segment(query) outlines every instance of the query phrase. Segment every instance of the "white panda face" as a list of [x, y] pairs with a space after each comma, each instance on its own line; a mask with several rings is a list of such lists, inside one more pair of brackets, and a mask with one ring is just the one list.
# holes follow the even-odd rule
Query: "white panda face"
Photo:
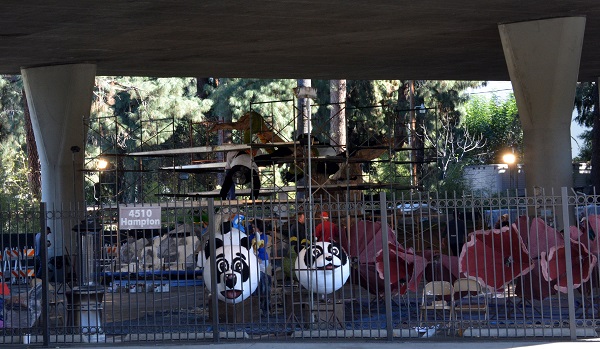
[[245, 237], [247, 240], [247, 234], [244, 233], [237, 229], [233, 228], [230, 231], [224, 234], [217, 235], [216, 238], [219, 239], [223, 240], [225, 246], [226, 245], [242, 245], [243, 243], [242, 241]]
[[350, 271], [349, 259], [339, 244], [326, 242], [317, 242], [302, 249], [299, 253], [295, 263], [297, 277], [302, 286], [316, 293], [323, 294], [329, 294], [341, 288], [345, 283], [349, 277]]
[[[217, 298], [222, 301], [233, 304], [238, 303], [248, 298], [257, 289], [259, 278], [259, 272], [258, 261], [253, 253], [251, 253], [245, 247], [237, 245], [219, 246], [216, 250], [216, 270], [212, 270], [208, 267], [204, 267], [203, 274], [205, 285], [209, 291], [212, 290], [212, 282], [216, 280], [217, 286]], [[209, 265], [208, 258], [205, 266]]]
[[[224, 234], [217, 234], [215, 237], [216, 247], [234, 245], [239, 245], [248, 249], [250, 248], [250, 241], [246, 234], [236, 229], [231, 229], [231, 231]], [[202, 251], [198, 254], [198, 259], [197, 263], [198, 267], [202, 268], [209, 265], [208, 259], [210, 255], [210, 240], [207, 235], [204, 241], [204, 247]]]
[[[240, 245], [249, 249], [250, 242], [246, 233], [245, 232], [245, 216], [240, 214], [234, 216], [231, 222], [228, 221], [222, 222], [225, 218], [221, 215], [217, 217], [217, 222], [221, 222], [221, 232], [215, 233], [215, 239], [217, 248], [226, 245]], [[210, 234], [207, 233], [202, 236], [202, 242], [203, 248], [198, 252], [197, 267], [202, 268], [209, 265], [208, 259], [210, 255]], [[227, 233], [221, 233], [227, 229], [228, 229]], [[225, 228], [226, 225], [229, 228]]]

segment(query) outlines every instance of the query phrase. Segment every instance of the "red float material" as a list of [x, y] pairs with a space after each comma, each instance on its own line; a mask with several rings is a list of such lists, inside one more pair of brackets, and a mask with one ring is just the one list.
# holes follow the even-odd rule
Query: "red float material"
[[[388, 245], [389, 253], [390, 275], [390, 281], [392, 292], [401, 294], [405, 294], [407, 289], [416, 292], [426, 266], [428, 262], [425, 258], [415, 254], [412, 248], [406, 249], [402, 246], [391, 241]], [[376, 269], [380, 278], [384, 280], [384, 272], [385, 262], [383, 249], [376, 254]]]
[[528, 232], [528, 239], [527, 248], [531, 258], [538, 258], [542, 252], [548, 252], [552, 247], [564, 245], [564, 239], [560, 233], [554, 228], [549, 226], [540, 218], [534, 218]]
[[[552, 247], [548, 252], [542, 252], [540, 259], [541, 270], [545, 280], [550, 281], [556, 281], [554, 288], [560, 292], [567, 293], [568, 288], [566, 272], [567, 272], [566, 245]], [[573, 281], [573, 287], [577, 288], [590, 279], [591, 273], [597, 262], [597, 257], [589, 252], [585, 245], [575, 240], [571, 239], [571, 260], [569, 264], [572, 265]]]
[[528, 251], [520, 236], [515, 224], [510, 227], [505, 227], [501, 229], [485, 230], [475, 231], [469, 235], [469, 239], [463, 249], [459, 258], [459, 271], [470, 278], [476, 279], [481, 283], [493, 290], [499, 290], [519, 276], [527, 274], [533, 267], [534, 263], [530, 260]]

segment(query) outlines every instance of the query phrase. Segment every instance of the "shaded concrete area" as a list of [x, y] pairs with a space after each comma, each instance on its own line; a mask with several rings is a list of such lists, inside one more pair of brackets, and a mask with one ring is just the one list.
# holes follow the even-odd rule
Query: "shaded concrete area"
[[[556, 342], [542, 341], [504, 341], [496, 339], [492, 340], [450, 341], [452, 342], [425, 340], [403, 341], [394, 341], [390, 342], [382, 341], [363, 341], [357, 340], [349, 341], [333, 340], [329, 342], [315, 342], [307, 340], [302, 343], [280, 342], [271, 342], [267, 341], [259, 342], [250, 342], [240, 341], [233, 343], [229, 343], [213, 344], [209, 343], [203, 344], [185, 344], [185, 342], [173, 344], [164, 344], [159, 346], [164, 349], [186, 348], [195, 349], [205, 348], [224, 349], [252, 349], [256, 348], [265, 349], [278, 349], [282, 348], [291, 349], [304, 349], [308, 347], [315, 349], [324, 349], [333, 347], [341, 349], [396, 349], [400, 347], [409, 347], [412, 349], [443, 349], [454, 346], [460, 345], [461, 348], [468, 349], [508, 349], [512, 348], [531, 349], [560, 349], [566, 347], [580, 349], [595, 348], [600, 344], [600, 340], [584, 340]], [[109, 345], [100, 345], [88, 344], [86, 348], [105, 348]], [[136, 344], [135, 347], [155, 347], [157, 344], [149, 342], [147, 345]], [[109, 347], [116, 348], [128, 348], [128, 346], [113, 343]]]
[[4, 74], [18, 74], [21, 67], [89, 62], [98, 64], [98, 75], [254, 77], [259, 78], [496, 80], [509, 80], [498, 29], [498, 24], [567, 16], [587, 16], [587, 22], [579, 78], [591, 80], [600, 75], [600, 47], [592, 40], [600, 35], [600, 4], [593, 1], [568, 0], [544, 3], [509, 0], [492, 0], [483, 4], [466, 0], [417, 2], [384, 1], [376, 3], [361, 1], [279, 1], [261, 2], [231, 1], [225, 2], [167, 1], [136, 2], [83, 0], [70, 3], [55, 1], [3, 2], [0, 6], [1, 13], [11, 13], [1, 19], [0, 45], [5, 53], [0, 58], [0, 72]]

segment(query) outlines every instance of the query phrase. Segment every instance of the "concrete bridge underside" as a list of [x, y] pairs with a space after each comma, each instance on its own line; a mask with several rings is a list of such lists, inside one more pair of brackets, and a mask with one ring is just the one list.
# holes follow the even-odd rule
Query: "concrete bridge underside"
[[[82, 163], [83, 153], [73, 152], [74, 146], [82, 147], [85, 132], [82, 120], [88, 117], [94, 75], [112, 75], [343, 79], [401, 79], [512, 80], [525, 133], [528, 170], [526, 177], [528, 188], [552, 190], [571, 185], [569, 127], [575, 83], [582, 80], [595, 80], [600, 74], [600, 48], [592, 43], [600, 30], [600, 6], [593, 2], [569, 1], [539, 5], [518, 1], [491, 1], [483, 5], [467, 1], [416, 3], [323, 2], [305, 1], [199, 3], [194, 1], [118, 2], [80, 1], [73, 5], [57, 2], [9, 3], [0, 5], [4, 13], [11, 13], [1, 20], [0, 39], [4, 54], [0, 58], [0, 73], [23, 74], [39, 143], [43, 174], [43, 200], [50, 203], [81, 202], [80, 191], [82, 176], [75, 178], [69, 168]], [[66, 98], [78, 90], [78, 102], [66, 105]], [[553, 154], [551, 172], [546, 154]], [[44, 154], [62, 154], [44, 158]]]

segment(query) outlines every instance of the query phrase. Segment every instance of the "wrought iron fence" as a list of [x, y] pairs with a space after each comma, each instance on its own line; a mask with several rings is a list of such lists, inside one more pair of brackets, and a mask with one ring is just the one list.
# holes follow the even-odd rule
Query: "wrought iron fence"
[[375, 201], [338, 201], [313, 198], [308, 202], [270, 200], [252, 201], [200, 201], [141, 205], [161, 209], [160, 229], [119, 230], [117, 207], [91, 210], [51, 209], [0, 213], [2, 232], [1, 340], [4, 344], [92, 342], [127, 342], [177, 340], [227, 340], [327, 338], [338, 337], [350, 338], [497, 337], [595, 337], [600, 329], [600, 273], [596, 262], [600, 251], [600, 209], [598, 197], [567, 195], [565, 190], [559, 195], [495, 198], [433, 194], [387, 198], [384, 193]]

